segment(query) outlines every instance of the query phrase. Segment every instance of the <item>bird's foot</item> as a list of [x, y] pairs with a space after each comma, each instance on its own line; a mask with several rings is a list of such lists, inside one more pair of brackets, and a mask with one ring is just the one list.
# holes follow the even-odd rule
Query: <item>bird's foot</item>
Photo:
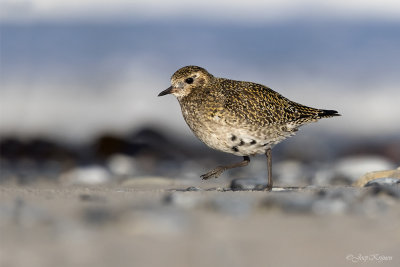
[[273, 185], [268, 183], [265, 187], [265, 189], [263, 190], [271, 192], [272, 190]]
[[206, 180], [213, 177], [216, 178], [218, 178], [226, 169], [227, 168], [223, 166], [219, 166], [214, 169], [208, 172], [207, 173], [200, 176], [203, 180]]

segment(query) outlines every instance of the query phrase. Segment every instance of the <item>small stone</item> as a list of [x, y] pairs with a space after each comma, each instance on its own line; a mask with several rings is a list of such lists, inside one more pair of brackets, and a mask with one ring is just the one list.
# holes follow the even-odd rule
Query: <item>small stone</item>
[[191, 186], [185, 189], [187, 190], [184, 191], [200, 191], [201, 189], [197, 187]]
[[131, 176], [135, 174], [136, 168], [135, 161], [133, 157], [128, 156], [120, 154], [116, 154], [116, 155], [111, 156], [107, 163], [108, 167], [113, 174], [119, 176]]
[[371, 180], [367, 182], [364, 186], [364, 187], [373, 186], [385, 185], [386, 186], [396, 185], [400, 184], [400, 179], [396, 178], [379, 178], [377, 179]]
[[[365, 186], [370, 182], [368, 181], [376, 180], [380, 178], [399, 179], [400, 179], [400, 168], [394, 170], [376, 171], [375, 171], [367, 173], [362, 176], [356, 181], [353, 184], [353, 186], [361, 187]], [[391, 183], [395, 181], [389, 182], [390, 181], [384, 181], [387, 183]]]
[[359, 156], [357, 157], [352, 157], [344, 158], [337, 162], [334, 168], [335, 174], [339, 177], [343, 177], [343, 179], [347, 179], [352, 182], [356, 181], [359, 177], [368, 172], [376, 171], [380, 171], [393, 169], [394, 165], [389, 161], [385, 158], [376, 156]]
[[62, 181], [68, 184], [74, 184], [95, 185], [104, 184], [111, 181], [111, 176], [109, 172], [103, 166], [94, 166], [82, 167], [71, 170], [61, 175], [61, 181]]
[[254, 178], [239, 178], [241, 179], [236, 179], [232, 180], [230, 187], [233, 191], [246, 190], [262, 190], [266, 188], [267, 182], [266, 184], [266, 179]]
[[217, 189], [219, 188], [214, 187], [210, 187], [212, 188], [208, 188], [204, 191], [222, 191]]

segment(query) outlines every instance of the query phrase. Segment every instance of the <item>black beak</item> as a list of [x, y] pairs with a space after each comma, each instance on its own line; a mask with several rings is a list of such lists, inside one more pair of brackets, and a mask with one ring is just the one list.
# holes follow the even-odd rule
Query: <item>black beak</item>
[[163, 91], [158, 94], [158, 96], [163, 96], [169, 94], [171, 94], [171, 92], [173, 88], [171, 85], [170, 87]]

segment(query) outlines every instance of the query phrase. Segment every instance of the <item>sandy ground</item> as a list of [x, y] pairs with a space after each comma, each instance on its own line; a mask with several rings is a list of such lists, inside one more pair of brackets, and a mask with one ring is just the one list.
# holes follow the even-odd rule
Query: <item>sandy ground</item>
[[[398, 223], [400, 219], [399, 201], [387, 196], [373, 197], [388, 204], [383, 212], [358, 212], [335, 210], [328, 212], [315, 212], [300, 208], [284, 208], [266, 204], [271, 197], [278, 199], [282, 196], [296, 197], [313, 194], [316, 189], [287, 190], [270, 192], [242, 191], [222, 191], [213, 184], [199, 184], [198, 191], [183, 191], [189, 186], [176, 182], [160, 181], [151, 183], [130, 183], [126, 185], [107, 187], [63, 186], [56, 184], [44, 184], [26, 187], [9, 184], [0, 186], [0, 267], [27, 266], [33, 267], [54, 266], [286, 266], [400, 266], [400, 228]], [[335, 190], [349, 190], [344, 187]], [[372, 209], [380, 209], [375, 204]], [[354, 189], [362, 193], [363, 189]]]

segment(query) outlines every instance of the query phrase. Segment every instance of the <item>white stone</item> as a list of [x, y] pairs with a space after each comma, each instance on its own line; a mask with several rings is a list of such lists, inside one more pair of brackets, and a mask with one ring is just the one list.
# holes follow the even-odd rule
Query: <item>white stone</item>
[[134, 174], [136, 169], [136, 165], [134, 159], [132, 157], [120, 154], [116, 154], [118, 155], [114, 155], [108, 160], [107, 165], [111, 172], [116, 175], [119, 176], [130, 176]]
[[110, 182], [111, 178], [109, 171], [102, 167], [94, 165], [95, 166], [90, 166], [77, 168], [69, 171], [61, 175], [61, 181], [62, 181], [68, 184], [77, 184], [96, 185], [105, 183]]
[[375, 171], [390, 170], [394, 168], [394, 164], [389, 161], [385, 158], [377, 156], [359, 156], [357, 157], [350, 157], [344, 158], [337, 162], [334, 168], [336, 175], [342, 175], [354, 181], [366, 173], [369, 172]]

